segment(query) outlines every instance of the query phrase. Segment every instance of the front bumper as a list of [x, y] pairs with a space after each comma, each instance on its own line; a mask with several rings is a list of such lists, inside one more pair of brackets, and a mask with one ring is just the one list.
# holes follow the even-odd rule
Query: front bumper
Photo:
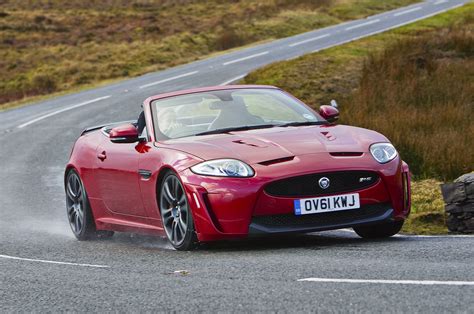
[[[336, 159], [326, 154], [315, 154], [296, 157], [293, 161], [271, 166], [252, 165], [257, 175], [252, 178], [222, 178], [199, 176], [187, 169], [180, 173], [182, 179], [187, 191], [199, 240], [204, 241], [246, 237], [250, 234], [269, 233], [310, 232], [350, 227], [366, 224], [372, 224], [388, 220], [403, 220], [408, 216], [410, 207], [409, 167], [398, 158], [390, 163], [382, 165], [367, 156]], [[313, 173], [349, 170], [364, 170], [376, 172], [380, 178], [376, 183], [367, 188], [354, 191], [360, 194], [361, 209], [321, 214], [294, 216], [294, 200], [311, 197], [278, 197], [267, 194], [263, 189], [270, 183], [286, 178]], [[334, 193], [327, 195], [343, 194], [345, 193]]]
[[249, 234], [287, 233], [302, 232], [312, 232], [337, 229], [378, 223], [392, 219], [393, 214], [393, 210], [390, 203], [365, 205], [358, 209], [308, 215], [298, 216], [291, 214], [278, 215], [258, 216], [254, 216], [249, 227]]

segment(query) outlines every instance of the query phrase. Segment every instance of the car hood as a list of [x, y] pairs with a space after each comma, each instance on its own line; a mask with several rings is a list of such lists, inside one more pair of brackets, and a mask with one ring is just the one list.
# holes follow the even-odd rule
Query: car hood
[[322, 126], [288, 127], [278, 127], [211, 135], [190, 137], [166, 141], [159, 144], [166, 147], [182, 151], [206, 160], [222, 158], [235, 158], [251, 164], [259, 163], [287, 157], [318, 153], [347, 152], [367, 152], [372, 143], [389, 141], [382, 135], [372, 130], [342, 125], [324, 125]]

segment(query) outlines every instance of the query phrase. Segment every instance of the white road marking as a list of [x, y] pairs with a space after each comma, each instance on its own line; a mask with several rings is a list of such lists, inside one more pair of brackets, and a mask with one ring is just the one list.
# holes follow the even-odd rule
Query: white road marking
[[444, 9], [425, 15], [412, 20], [401, 23], [382, 29], [375, 31], [369, 33], [336, 43], [332, 45], [321, 48], [315, 49], [317, 50], [311, 51], [314, 53], [337, 46], [345, 44], [351, 42], [374, 35], [382, 33], [386, 31], [394, 29], [403, 26], [414, 23], [421, 20], [435, 16], [460, 7], [464, 5], [463, 3], [455, 5], [455, 6]]
[[346, 31], [355, 29], [369, 25], [371, 25], [380, 22], [380, 19], [373, 19], [375, 20], [371, 20], [364, 23], [359, 24], [345, 28]]
[[[468, 234], [456, 234], [436, 235], [416, 234], [397, 234], [391, 237], [400, 238], [439, 238], [443, 239], [456, 238], [470, 238], [474, 239], [474, 235]], [[340, 231], [349, 233], [356, 234], [354, 230], [347, 228], [343, 228], [345, 229], [339, 229], [333, 230], [333, 232]]]
[[156, 85], [174, 80], [185, 77], [193, 75], [199, 72], [200, 71], [194, 71], [190, 72], [179, 75], [165, 79], [157, 81], [140, 86], [138, 87], [141, 89]]
[[433, 4], [436, 5], [442, 4], [448, 2], [448, 0], [441, 0], [437, 1]]
[[[419, 235], [401, 234], [397, 234], [392, 237], [407, 238], [473, 238], [474, 240], [474, 235], [465, 234], [445, 235]], [[339, 229], [333, 230], [334, 232], [339, 231], [349, 233], [356, 235], [355, 231], [351, 229], [347, 228], [342, 228], [344, 229]]]
[[295, 43], [289, 44], [289, 47], [293, 47], [304, 44], [310, 42], [318, 40], [330, 36], [330, 34], [326, 34], [319, 36], [300, 41]]
[[421, 5], [420, 7], [417, 7], [410, 9], [404, 11], [398, 12], [392, 15], [396, 17], [399, 16], [411, 13], [412, 12], [414, 12], [422, 9]]
[[224, 66], [239, 62], [247, 60], [261, 56], [265, 55], [269, 53], [269, 51], [266, 51], [259, 53], [244, 57], [230, 61], [223, 63]]
[[398, 234], [394, 236], [396, 237], [407, 238], [473, 238], [474, 240], [474, 235], [410, 235]]
[[377, 284], [390, 284], [413, 285], [440, 285], [463, 286], [474, 286], [474, 281], [447, 281], [425, 280], [389, 280], [373, 279], [375, 280], [367, 279], [349, 279], [327, 278], [306, 278], [302, 279], [298, 279], [297, 281], [304, 282], [315, 282], [338, 283], [354, 283], [358, 284], [362, 283]]
[[18, 128], [23, 128], [27, 126], [47, 118], [58, 114], [67, 111], [80, 107], [93, 103], [106, 99], [110, 98], [111, 96], [109, 95], [105, 96], [94, 99], [84, 102], [65, 108], [52, 112], [34, 119], [33, 119], [18, 126]]
[[218, 85], [220, 86], [224, 86], [241, 79], [243, 78], [248, 74], [244, 74], [240, 75], [231, 79], [220, 84]]
[[378, 34], [387, 30], [389, 30], [392, 28], [386, 28], [386, 29], [374, 31], [367, 34], [362, 35], [348, 39], [341, 42], [336, 43], [326, 47], [315, 49], [317, 50], [312, 51], [313, 53], [318, 52], [322, 50], [328, 49], [333, 47], [345, 44], [351, 42], [356, 41], [363, 38], [369, 37], [372, 35]]
[[11, 256], [5, 255], [0, 255], [0, 258], [16, 260], [45, 263], [54, 264], [66, 265], [77, 266], [85, 267], [104, 268], [108, 268], [111, 266], [103, 265], [85, 264], [79, 263], [63, 262], [46, 260], [36, 259], [24, 258]]

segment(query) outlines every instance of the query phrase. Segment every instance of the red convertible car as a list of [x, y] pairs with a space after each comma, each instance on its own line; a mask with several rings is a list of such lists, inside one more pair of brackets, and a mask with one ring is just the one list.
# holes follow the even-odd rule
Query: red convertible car
[[303, 233], [351, 227], [363, 238], [388, 237], [399, 232], [410, 210], [410, 171], [387, 138], [377, 132], [360, 128], [335, 124], [339, 114], [335, 106], [321, 106], [318, 113], [281, 89], [269, 86], [236, 85], [232, 86], [202, 88], [163, 94], [146, 99], [141, 113], [137, 121], [118, 123], [86, 129], [75, 143], [65, 171], [65, 186], [68, 218], [74, 235], [80, 240], [111, 236], [114, 231], [142, 233], [165, 236], [177, 250], [193, 249], [198, 243], [222, 239], [247, 237], [251, 235], [301, 232]]

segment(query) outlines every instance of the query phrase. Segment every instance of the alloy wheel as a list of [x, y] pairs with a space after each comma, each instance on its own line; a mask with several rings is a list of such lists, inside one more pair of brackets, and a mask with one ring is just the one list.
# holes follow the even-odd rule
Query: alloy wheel
[[189, 207], [183, 186], [179, 180], [175, 175], [170, 175], [165, 178], [161, 188], [160, 199], [160, 209], [164, 228], [169, 239], [174, 246], [180, 246], [184, 241], [188, 230], [189, 216]]
[[73, 232], [77, 235], [81, 233], [84, 227], [84, 195], [81, 182], [79, 176], [74, 172], [68, 176], [67, 182], [66, 189], [67, 214], [69, 222]]

